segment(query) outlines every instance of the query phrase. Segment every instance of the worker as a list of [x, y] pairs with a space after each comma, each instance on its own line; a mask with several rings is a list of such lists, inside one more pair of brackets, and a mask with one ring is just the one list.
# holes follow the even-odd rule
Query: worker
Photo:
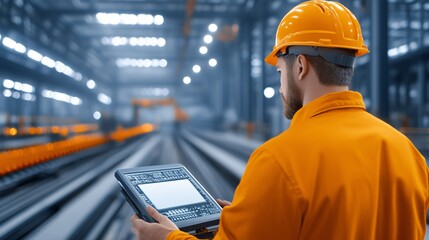
[[[426, 227], [426, 213], [428, 206], [428, 169], [424, 158], [405, 136], [383, 121], [373, 116], [366, 111], [363, 99], [360, 93], [349, 90], [353, 73], [355, 58], [368, 53], [358, 21], [346, 7], [337, 2], [321, 0], [302, 2], [285, 15], [278, 26], [274, 48], [264, 61], [275, 66], [280, 73], [280, 89], [286, 117], [292, 119], [289, 129], [260, 146], [251, 156], [230, 206], [223, 207], [216, 239], [268, 240], [281, 239], [380, 240], [385, 239], [409, 240], [424, 239]], [[147, 223], [134, 216], [131, 220], [138, 239], [158, 239], [179, 240], [196, 238], [181, 231], [167, 218], [152, 208], [148, 208], [149, 213], [160, 223]]]

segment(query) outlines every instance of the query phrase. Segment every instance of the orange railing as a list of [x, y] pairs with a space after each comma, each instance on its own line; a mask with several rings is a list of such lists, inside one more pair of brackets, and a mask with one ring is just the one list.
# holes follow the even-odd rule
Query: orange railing
[[74, 124], [76, 125], [64, 126], [53, 126], [37, 127], [11, 128], [7, 127], [2, 129], [1, 134], [6, 136], [29, 135], [36, 135], [51, 134], [49, 133], [55, 134], [59, 134], [66, 137], [69, 133], [73, 133], [78, 134], [91, 132], [95, 131], [99, 128], [97, 124]]
[[[107, 142], [111, 139], [117, 141], [123, 141], [132, 137], [150, 132], [155, 129], [154, 125], [148, 124], [143, 124], [143, 125], [131, 128], [124, 129], [120, 129], [110, 134], [110, 139], [104, 135], [100, 134], [86, 134], [72, 137], [66, 140], [17, 149], [0, 152], [0, 176], [31, 166], [57, 158], [102, 144]], [[79, 131], [84, 130], [83, 128], [78, 128], [71, 131]]]
[[110, 137], [114, 140], [119, 142], [124, 140], [128, 138], [147, 133], [153, 131], [155, 128], [156, 127], [152, 124], [143, 124], [139, 126], [126, 129], [119, 129], [112, 133]]

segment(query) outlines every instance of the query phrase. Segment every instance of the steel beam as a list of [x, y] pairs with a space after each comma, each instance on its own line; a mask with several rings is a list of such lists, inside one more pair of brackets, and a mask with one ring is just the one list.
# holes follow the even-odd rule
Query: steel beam
[[372, 99], [371, 109], [372, 113], [387, 121], [389, 116], [388, 82], [388, 69], [389, 59], [387, 54], [388, 50], [387, 44], [388, 40], [388, 27], [387, 23], [388, 19], [388, 12], [387, 10], [388, 4], [387, 0], [380, 0], [376, 1], [371, 1], [371, 18], [372, 22], [371, 29], [371, 64], [370, 73], [371, 79], [371, 101]]

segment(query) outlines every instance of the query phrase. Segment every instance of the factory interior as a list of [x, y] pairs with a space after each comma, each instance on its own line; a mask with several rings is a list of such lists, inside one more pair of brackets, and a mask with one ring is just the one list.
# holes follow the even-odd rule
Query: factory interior
[[[165, 164], [182, 163], [214, 197], [231, 201], [251, 153], [263, 143], [288, 129], [291, 121], [284, 116], [279, 77], [276, 68], [265, 63], [264, 59], [272, 51], [278, 25], [285, 14], [302, 1], [298, 0], [0, 0], [0, 239], [134, 239], [129, 218], [134, 212], [120, 192], [114, 173], [116, 169]], [[356, 59], [351, 89], [362, 94], [367, 111], [386, 122], [408, 137], [426, 159], [429, 155], [429, 2], [425, 0], [337, 0], [352, 11], [360, 23], [364, 40], [370, 53]]]

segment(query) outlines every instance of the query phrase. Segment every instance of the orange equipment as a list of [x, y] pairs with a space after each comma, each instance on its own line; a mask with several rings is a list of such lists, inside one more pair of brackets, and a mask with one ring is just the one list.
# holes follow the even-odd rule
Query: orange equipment
[[174, 99], [170, 98], [165, 98], [167, 99], [134, 99], [132, 100], [132, 104], [134, 107], [134, 120], [135, 124], [138, 124], [139, 116], [139, 109], [142, 108], [148, 108], [156, 106], [173, 106], [174, 110], [175, 121], [178, 122], [183, 122], [188, 121], [189, 118], [186, 112], [183, 111], [178, 105]]
[[290, 12], [286, 14], [279, 24], [276, 35], [276, 41], [272, 51], [265, 59], [266, 63], [277, 66], [277, 58], [276, 54], [280, 51], [285, 52], [288, 46], [309, 46], [329, 48], [335, 48], [356, 50], [356, 58], [369, 52], [367, 47], [364, 42], [359, 22], [353, 14], [348, 9], [338, 2], [319, 0], [315, 0], [302, 3], [293, 8]]

